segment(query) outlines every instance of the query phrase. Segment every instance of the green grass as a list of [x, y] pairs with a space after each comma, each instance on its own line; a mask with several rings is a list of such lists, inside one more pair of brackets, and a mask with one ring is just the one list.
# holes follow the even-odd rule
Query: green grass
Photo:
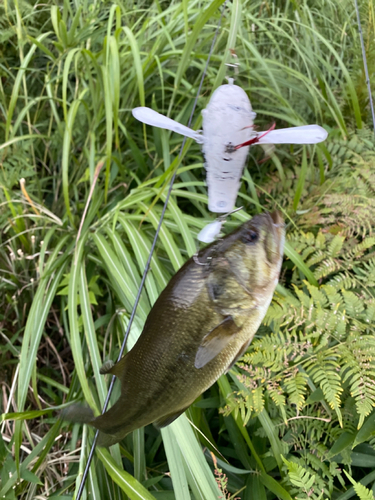
[[[150, 309], [170, 278], [195, 251], [197, 233], [209, 220], [201, 147], [188, 139], [180, 157], [181, 136], [142, 125], [131, 116], [131, 109], [144, 104], [187, 124], [224, 1], [119, 1], [113, 4], [102, 0], [94, 2], [4, 2], [0, 7], [0, 137], [0, 379], [1, 383], [0, 498], [73, 498], [78, 488], [93, 434], [92, 430], [59, 422], [59, 411], [72, 401], [83, 400], [98, 414], [106, 397], [108, 380], [98, 373], [103, 361], [117, 357], [158, 222], [172, 173], [177, 169], [177, 177], [127, 347], [133, 346]], [[227, 5], [191, 126], [201, 127], [201, 112], [213, 91], [231, 71], [224, 65], [230, 58], [229, 49], [235, 49], [240, 66], [236, 81], [250, 96], [260, 130], [275, 120], [279, 127], [319, 122], [331, 133], [325, 144], [314, 147], [277, 147], [273, 154], [252, 147], [238, 201], [244, 208], [227, 222], [228, 230], [261, 209], [279, 206], [293, 229], [314, 230], [302, 224], [308, 200], [319, 186], [322, 190], [314, 202], [317, 207], [325, 189], [331, 189], [347, 140], [357, 130], [371, 146], [369, 107], [353, 4], [350, 0], [284, 1], [269, 2], [236, 0]], [[150, 426], [137, 431], [109, 451], [98, 449], [85, 492], [86, 498], [215, 499], [220, 495], [208, 449], [214, 453], [228, 479], [228, 494], [247, 500], [257, 491], [257, 498], [291, 498], [294, 494], [290, 461], [293, 451], [272, 427], [277, 409], [270, 403], [249, 412], [244, 408], [226, 417], [217, 410], [232, 401], [237, 378], [227, 375], [195, 403], [185, 415], [160, 433]], [[305, 277], [312, 287], [322, 285], [295, 237], [287, 241], [286, 260], [281, 291], [288, 297], [295, 282], [306, 292]], [[373, 1], [361, 1], [361, 14], [371, 76], [375, 72]], [[351, 498], [358, 489], [345, 474], [328, 487], [330, 498]], [[345, 455], [342, 462], [353, 481], [373, 486], [366, 467], [355, 467]], [[339, 413], [324, 403], [332, 414], [332, 426], [338, 425]], [[312, 478], [300, 472], [301, 492]], [[373, 448], [361, 451], [372, 464]]]

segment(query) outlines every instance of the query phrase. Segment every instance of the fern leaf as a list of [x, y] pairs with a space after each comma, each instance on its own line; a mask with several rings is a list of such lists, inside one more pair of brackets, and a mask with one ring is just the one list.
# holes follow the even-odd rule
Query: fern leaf
[[257, 387], [254, 391], [253, 389], [252, 398], [252, 402], [253, 408], [256, 414], [260, 413], [264, 408], [264, 404], [263, 389], [262, 387]]
[[298, 496], [292, 496], [297, 500], [311, 499], [318, 500], [321, 496], [322, 492], [316, 492], [316, 476], [306, 469], [293, 461], [289, 461], [282, 456], [282, 459], [287, 468], [287, 472], [290, 483], [298, 489], [292, 489], [291, 493], [298, 494]]
[[301, 410], [304, 405], [305, 400], [305, 396], [307, 388], [307, 379], [308, 377], [306, 373], [301, 372], [297, 369], [292, 372], [285, 378], [284, 383], [286, 390], [289, 395], [289, 400], [290, 404], [296, 405], [297, 409]]
[[360, 500], [374, 500], [374, 496], [371, 490], [370, 490], [360, 483], [355, 481], [344, 469], [345, 474], [353, 485], [353, 487]]
[[360, 316], [364, 309], [364, 305], [363, 300], [360, 299], [357, 295], [350, 291], [348, 291], [342, 290], [342, 294], [344, 299], [346, 308], [346, 312], [352, 317]]
[[343, 236], [339, 234], [337, 234], [333, 239], [329, 245], [328, 248], [328, 252], [331, 257], [334, 258], [339, 254], [343, 246], [343, 244], [345, 240], [345, 236]]
[[307, 373], [312, 377], [313, 381], [321, 387], [326, 400], [332, 409], [336, 411], [341, 426], [342, 424], [342, 416], [340, 408], [341, 404], [341, 399], [340, 397], [343, 391], [341, 384], [341, 379], [338, 372], [340, 368], [339, 364], [334, 359], [330, 359], [327, 354], [326, 358], [324, 353], [320, 352], [317, 357], [316, 361], [310, 360], [305, 366]]
[[375, 405], [375, 340], [372, 335], [360, 337], [352, 334], [349, 338], [347, 343], [343, 344], [340, 348], [342, 359], [341, 375], [344, 383], [349, 381], [351, 396], [355, 399], [357, 412], [359, 416], [358, 428], [362, 425], [365, 417], [369, 415]]
[[284, 422], [286, 422], [287, 418], [285, 407], [286, 407], [285, 396], [281, 388], [279, 383], [275, 381], [270, 381], [267, 386], [267, 391], [275, 405], [278, 407], [281, 413]]

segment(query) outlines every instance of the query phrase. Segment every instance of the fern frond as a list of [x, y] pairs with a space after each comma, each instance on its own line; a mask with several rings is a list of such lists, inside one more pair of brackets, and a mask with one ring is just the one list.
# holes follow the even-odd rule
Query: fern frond
[[348, 382], [350, 386], [350, 391], [352, 396], [356, 402], [356, 407], [359, 418], [358, 429], [362, 425], [365, 417], [369, 415], [375, 406], [375, 339], [371, 336], [360, 337], [353, 335], [348, 340], [348, 342], [340, 346], [340, 350], [342, 358], [341, 376], [344, 383]]
[[[287, 294], [276, 294], [262, 325], [244, 358], [241, 381], [247, 390], [237, 393], [237, 407], [248, 420], [264, 403], [282, 440], [289, 448], [287, 459], [298, 465], [291, 465], [286, 481], [294, 498], [329, 498], [335, 483], [345, 484], [342, 468], [327, 458], [328, 452], [341, 436], [346, 433], [352, 436], [375, 407], [375, 156], [373, 136], [365, 131], [351, 136], [349, 141], [333, 139], [329, 146], [334, 165], [322, 186], [312, 181], [303, 194], [298, 219], [294, 218], [298, 229], [287, 234], [288, 242], [309, 267], [319, 284], [317, 287], [310, 285], [296, 266], [286, 259], [282, 278]], [[292, 200], [273, 178], [273, 192], [277, 200], [287, 209]], [[340, 452], [343, 465], [352, 463], [351, 443]], [[298, 168], [287, 174], [286, 184], [292, 187]], [[315, 477], [313, 490], [309, 489], [311, 477]], [[266, 437], [259, 426], [255, 434]]]
[[306, 363], [304, 367], [315, 383], [320, 386], [327, 401], [332, 409], [336, 411], [340, 424], [342, 424], [342, 416], [340, 408], [341, 404], [341, 400], [340, 397], [343, 391], [341, 384], [341, 379], [339, 375], [340, 366], [336, 360], [324, 352], [319, 352], [317, 356], [316, 360], [311, 360]]
[[338, 290], [355, 288], [357, 286], [357, 282], [356, 279], [351, 276], [350, 275], [347, 271], [341, 271], [336, 274], [336, 275], [332, 277], [328, 283], [328, 285], [329, 285]]
[[288, 399], [290, 404], [296, 404], [297, 410], [301, 410], [304, 405], [307, 388], [307, 378], [308, 378], [306, 374], [295, 369], [295, 370], [289, 373], [284, 379], [284, 383], [286, 390], [289, 395]]
[[320, 265], [314, 273], [317, 279], [319, 280], [328, 276], [336, 272], [341, 269], [341, 263], [337, 260], [330, 257], [323, 260]]
[[345, 237], [339, 234], [337, 234], [330, 243], [328, 247], [328, 254], [329, 254], [331, 258], [335, 258], [341, 251], [345, 240]]
[[290, 482], [294, 487], [291, 492], [293, 496], [297, 500], [303, 500], [307, 499], [318, 500], [322, 498], [324, 491], [319, 491], [317, 487], [316, 480], [316, 475], [307, 470], [296, 462], [287, 460], [282, 455], [282, 459], [285, 465], [286, 465], [288, 477]]
[[356, 481], [345, 471], [344, 471], [346, 475], [350, 481], [353, 485], [353, 487], [360, 500], [374, 500], [374, 495], [371, 490], [370, 490], [360, 483]]
[[345, 306], [347, 314], [352, 317], [354, 318], [356, 317], [360, 317], [365, 308], [365, 306], [362, 299], [360, 298], [354, 293], [350, 291], [342, 290], [342, 294], [345, 302]]
[[272, 400], [275, 405], [280, 411], [284, 422], [286, 422], [287, 418], [286, 412], [285, 409], [286, 405], [285, 396], [279, 382], [274, 381], [270, 381], [267, 386], [267, 391]]

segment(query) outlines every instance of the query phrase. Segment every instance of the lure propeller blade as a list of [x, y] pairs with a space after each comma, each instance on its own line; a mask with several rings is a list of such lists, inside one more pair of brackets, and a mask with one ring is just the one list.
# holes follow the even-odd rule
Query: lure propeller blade
[[137, 107], [132, 110], [133, 116], [138, 120], [148, 125], [170, 130], [193, 139], [197, 142], [201, 144], [203, 143], [203, 138], [200, 133], [189, 128], [147, 107]]
[[222, 220], [217, 220], [210, 223], [203, 228], [199, 233], [197, 237], [198, 240], [204, 243], [210, 243], [214, 241], [219, 234], [220, 233], [223, 222]]
[[[261, 144], [315, 144], [324, 141], [327, 137], [328, 134], [325, 129], [318, 125], [308, 125], [304, 126], [294, 127], [283, 129], [273, 130], [261, 137], [259, 137], [256, 143]], [[263, 131], [259, 134], [262, 135]]]

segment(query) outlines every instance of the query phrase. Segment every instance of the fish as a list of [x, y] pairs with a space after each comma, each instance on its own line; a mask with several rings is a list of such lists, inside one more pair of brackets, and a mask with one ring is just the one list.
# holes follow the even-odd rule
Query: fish
[[130, 432], [152, 423], [159, 428], [169, 425], [184, 412], [189, 406], [223, 374], [227, 372], [246, 351], [261, 323], [271, 302], [281, 269], [285, 234], [284, 223], [280, 212], [257, 214], [223, 238], [215, 241], [190, 258], [172, 278], [162, 292], [149, 313], [142, 332], [134, 347], [117, 363], [106, 362], [100, 372], [117, 376], [121, 382], [121, 394], [116, 403], [102, 415], [94, 418], [89, 408], [79, 414], [79, 410], [73, 410], [74, 417], [68, 419], [87, 423], [99, 430], [98, 446], [110, 446], [118, 442]]

